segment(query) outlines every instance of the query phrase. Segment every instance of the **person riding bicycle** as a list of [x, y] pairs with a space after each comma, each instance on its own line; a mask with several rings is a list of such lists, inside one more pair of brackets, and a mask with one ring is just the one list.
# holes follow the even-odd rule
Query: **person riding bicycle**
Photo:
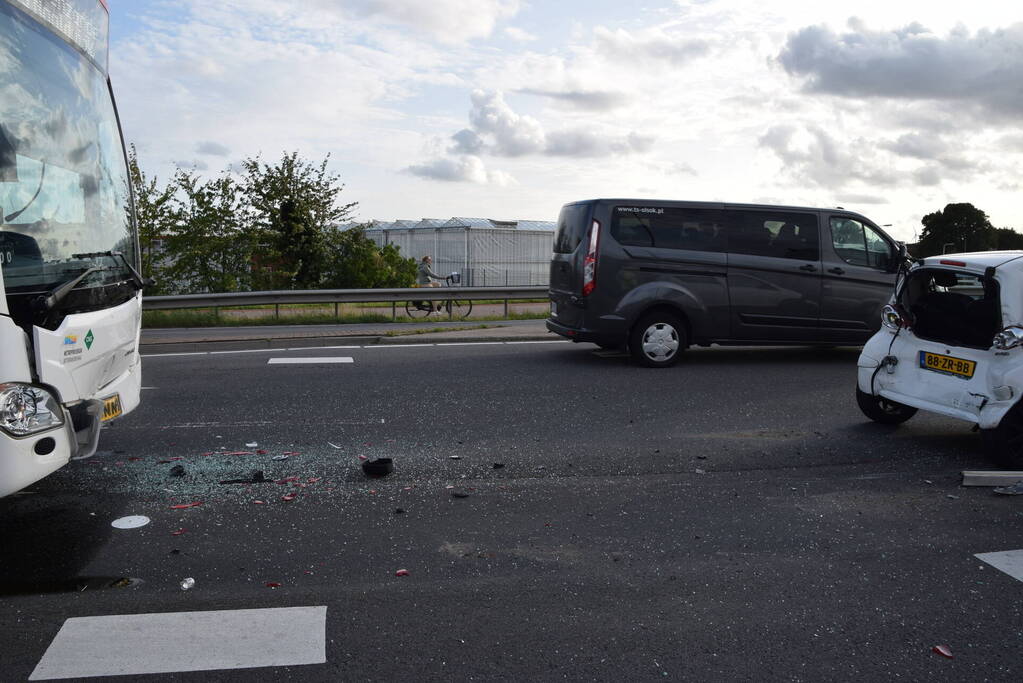
[[[416, 283], [418, 287], [441, 287], [441, 282], [445, 277], [435, 273], [431, 268], [432, 260], [431, 255], [424, 255], [418, 266]], [[440, 313], [441, 305], [437, 302], [435, 310]], [[433, 302], [429, 302], [429, 307], [433, 310]]]

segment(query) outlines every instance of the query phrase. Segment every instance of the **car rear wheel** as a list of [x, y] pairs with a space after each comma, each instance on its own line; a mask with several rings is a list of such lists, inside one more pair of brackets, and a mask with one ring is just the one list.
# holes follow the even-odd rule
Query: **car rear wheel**
[[1005, 414], [997, 427], [982, 431], [985, 450], [989, 458], [996, 463], [1008, 469], [1015, 470], [1023, 469], [1023, 406], [1019, 402]]
[[628, 345], [630, 353], [636, 362], [647, 367], [667, 367], [675, 364], [686, 347], [686, 332], [683, 324], [677, 316], [666, 312], [656, 312], [647, 315], [640, 319], [631, 331]]
[[858, 406], [865, 415], [872, 420], [879, 423], [892, 425], [901, 424], [915, 415], [918, 409], [891, 400], [865, 393], [856, 386], [856, 398]]

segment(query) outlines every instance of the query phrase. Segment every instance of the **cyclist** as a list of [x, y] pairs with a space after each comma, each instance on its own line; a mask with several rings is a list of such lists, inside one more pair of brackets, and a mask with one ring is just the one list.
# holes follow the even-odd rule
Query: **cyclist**
[[[432, 258], [429, 254], [422, 257], [418, 266], [416, 283], [418, 287], [441, 287], [441, 281], [445, 279], [444, 277], [435, 273], [431, 268]], [[433, 309], [433, 302], [429, 302], [428, 307], [439, 312], [442, 310], [439, 301]], [[428, 302], [423, 302], [422, 306]]]

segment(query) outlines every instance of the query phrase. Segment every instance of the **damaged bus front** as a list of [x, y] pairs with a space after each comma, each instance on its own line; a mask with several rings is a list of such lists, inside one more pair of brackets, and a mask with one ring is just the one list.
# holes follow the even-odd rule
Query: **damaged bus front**
[[138, 272], [137, 237], [124, 147], [107, 74], [108, 11], [102, 0], [0, 0], [0, 161], [0, 495], [10, 494], [52, 473], [74, 457], [86, 457], [95, 451], [102, 423], [131, 411], [139, 403], [141, 367], [138, 351], [143, 280]]

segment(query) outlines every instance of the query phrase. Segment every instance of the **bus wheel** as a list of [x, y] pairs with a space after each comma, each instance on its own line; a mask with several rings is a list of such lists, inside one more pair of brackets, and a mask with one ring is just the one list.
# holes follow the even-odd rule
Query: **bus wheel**
[[686, 332], [683, 324], [677, 316], [667, 312], [654, 312], [642, 317], [631, 330], [628, 345], [630, 354], [636, 362], [647, 367], [668, 367], [675, 364], [686, 347]]

